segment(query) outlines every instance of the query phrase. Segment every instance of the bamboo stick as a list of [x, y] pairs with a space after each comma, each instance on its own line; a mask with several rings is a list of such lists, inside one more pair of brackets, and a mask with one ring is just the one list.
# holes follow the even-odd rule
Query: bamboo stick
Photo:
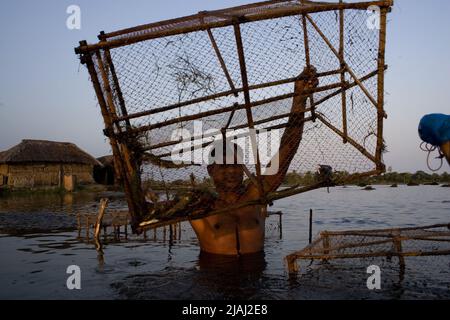
[[[106, 130], [111, 129], [113, 125], [111, 117], [109, 113], [108, 109], [95, 68], [92, 58], [91, 54], [87, 54], [82, 57], [86, 63], [97, 97], [105, 124]], [[116, 171], [116, 173], [122, 182], [126, 193], [131, 195], [131, 188], [127, 176], [126, 172], [125, 165], [121, 156], [117, 142], [113, 135], [109, 139], [113, 154]], [[127, 197], [127, 201], [132, 219], [132, 224], [137, 224], [137, 221], [135, 215], [136, 210], [135, 205], [131, 198]]]
[[338, 129], [330, 123], [323, 117], [319, 114], [317, 114], [317, 118], [329, 128], [343, 138], [345, 137], [349, 143], [359, 151], [365, 156], [376, 164], [377, 162], [376, 158], [372, 155], [362, 146], [354, 140], [351, 138], [347, 136], [347, 137]]
[[313, 249], [308, 251], [304, 253], [311, 254], [321, 254], [319, 253], [328, 254], [324, 252], [327, 250], [329, 252], [355, 248], [361, 248], [376, 245], [387, 244], [392, 243], [392, 239], [390, 238], [388, 239], [375, 241], [363, 242], [355, 244], [349, 244], [332, 247], [328, 247], [327, 249], [321, 248]]
[[[200, 22], [191, 26], [181, 27], [177, 28], [146, 33], [121, 37], [121, 38], [95, 44], [81, 46], [75, 49], [76, 54], [80, 54], [90, 52], [105, 48], [115, 48], [147, 40], [198, 31], [222, 27], [230, 26], [234, 24], [233, 17], [227, 20], [217, 21], [201, 24]], [[392, 0], [377, 1], [354, 3], [340, 3], [319, 4], [304, 6], [298, 6], [290, 8], [282, 8], [267, 10], [254, 14], [243, 15], [242, 19], [244, 23], [284, 17], [294, 15], [337, 10], [343, 9], [366, 10], [369, 6], [373, 5], [381, 7], [389, 7], [393, 4]], [[180, 21], [187, 21], [184, 20], [180, 17]], [[198, 17], [193, 16], [194, 19], [198, 19]]]
[[[114, 89], [117, 95], [122, 116], [128, 116], [127, 107], [126, 109], [125, 101], [123, 97], [123, 94], [121, 90], [120, 85], [115, 69], [110, 53], [109, 49], [105, 49], [104, 55], [110, 70], [112, 77], [114, 85]], [[130, 119], [126, 119], [126, 125], [127, 129], [131, 129], [131, 124], [129, 120]]]
[[[188, 139], [182, 140], [184, 139], [179, 139], [174, 141], [170, 141], [157, 144], [146, 147], [144, 150], [152, 150], [170, 146], [175, 145], [182, 143], [194, 142], [197, 140], [202, 140], [206, 138], [214, 137], [221, 134], [220, 130], [202, 135], [194, 136]], [[279, 115], [273, 116], [265, 119], [259, 120], [254, 122], [255, 125], [259, 125], [288, 117], [292, 114], [290, 113], [287, 113]], [[246, 123], [244, 124], [238, 125], [227, 129], [231, 131], [231, 132], [236, 130], [248, 128], [248, 124]], [[270, 130], [274, 128], [268, 127], [263, 130]], [[311, 108], [307, 108], [304, 112], [308, 112]], [[309, 117], [308, 120], [309, 122]]]
[[[339, 12], [339, 30], [340, 28], [339, 35], [340, 33], [339, 40], [339, 49], [340, 65], [343, 70], [341, 73], [342, 92], [341, 94], [342, 110], [343, 132], [344, 137], [343, 138], [343, 143], [346, 144], [347, 142], [347, 138], [348, 134], [347, 129], [347, 96], [345, 88], [345, 69], [346, 71], [345, 64], [345, 60], [344, 53], [345, 55], [344, 46], [344, 11], [342, 8]], [[341, 4], [344, 0], [340, 0]], [[384, 65], [381, 67], [384, 68]]]
[[[162, 143], [153, 145], [146, 148], [143, 150], [151, 150], [169, 146], [196, 140], [208, 137], [211, 137], [220, 134], [218, 130], [217, 133], [213, 133], [202, 136], [195, 136], [188, 140], [181, 140], [164, 142]], [[341, 93], [345, 90], [348, 90], [358, 85], [356, 82], [351, 82], [353, 83], [349, 84], [343, 89], [338, 90], [324, 97], [315, 103], [316, 107], [317, 106], [325, 102]], [[290, 115], [290, 113], [284, 115], [276, 116], [261, 120], [255, 122], [255, 125], [264, 123], [280, 119], [286, 117]], [[374, 71], [361, 78], [361, 81], [365, 81], [377, 75], [379, 71]], [[235, 130], [245, 128], [247, 127], [247, 123], [243, 125], [240, 125], [230, 128], [230, 130]], [[306, 107], [305, 112], [312, 110]], [[385, 66], [385, 70], [388, 68]], [[287, 97], [286, 99], [291, 97]], [[252, 104], [255, 105], [255, 103]]]
[[[323, 251], [324, 255], [328, 255], [330, 251], [330, 241], [328, 233], [325, 231], [321, 233], [321, 236], [323, 240]], [[327, 259], [323, 259], [326, 261], [327, 261]]]
[[[262, 129], [256, 129], [254, 133], [259, 134], [262, 130], [266, 131], [284, 128], [288, 126], [288, 124], [287, 123], [283, 124], [277, 125]], [[188, 148], [179, 148], [181, 149], [172, 150], [172, 151], [157, 155], [159, 158], [163, 158], [171, 156], [174, 153], [178, 153]], [[201, 144], [190, 147], [191, 152], [192, 151], [205, 148], [209, 146], [214, 141], [209, 141], [211, 142], [205, 142]], [[243, 132], [245, 133], [240, 133], [232, 136], [232, 138], [238, 138], [245, 137], [251, 134], [250, 132]], [[303, 118], [302, 123], [304, 123], [308, 121], [312, 121], [312, 117], [308, 117], [304, 119]], [[188, 142], [190, 141], [185, 141]]]
[[[212, 32], [208, 27], [207, 32], [207, 33], [220, 64], [226, 78], [230, 87], [231, 91], [233, 91], [234, 96], [237, 97], [239, 96], [232, 79], [226, 66], [226, 65], [219, 48], [216, 42]], [[228, 128], [234, 116], [236, 110], [232, 110], [226, 125], [225, 128]], [[203, 16], [200, 17], [202, 25], [204, 23], [203, 18]]]
[[295, 259], [313, 260], [317, 259], [318, 260], [322, 260], [327, 259], [325, 260], [338, 259], [354, 259], [372, 257], [400, 256], [405, 257], [433, 256], [437, 256], [450, 255], [450, 250], [443, 250], [441, 251], [431, 251], [403, 252], [400, 254], [396, 252], [390, 251], [383, 251], [370, 253], [352, 254], [336, 254], [322, 255], [300, 256], [296, 256]]
[[383, 135], [383, 129], [384, 117], [386, 117], [386, 114], [384, 110], [384, 70], [382, 67], [385, 63], [386, 32], [387, 16], [387, 9], [381, 7], [380, 16], [380, 28], [379, 39], [378, 62], [378, 70], [379, 68], [378, 77], [378, 97], [377, 106], [378, 110], [377, 119], [377, 144], [376, 153], [375, 157], [377, 161], [377, 165], [378, 169], [384, 171], [385, 167], [382, 162], [382, 154], [384, 146]]
[[100, 206], [95, 225], [94, 230], [94, 237], [96, 248], [97, 251], [101, 252], [102, 250], [102, 245], [100, 239], [100, 233], [103, 219], [108, 203], [108, 199], [103, 197], [100, 201]]
[[[364, 85], [344, 60], [344, 65], [347, 71], [365, 94], [375, 107], [377, 108], [377, 102]], [[307, 17], [311, 24], [322, 38], [330, 49], [335, 55], [339, 60], [339, 53], [338, 53], [329, 40], [315, 23], [309, 15], [307, 15]]]
[[[316, 105], [316, 106], [330, 99], [335, 96], [339, 95], [341, 93], [345, 90], [348, 90], [352, 88], [357, 86], [358, 85], [355, 81], [350, 84], [346, 85], [344, 89], [340, 89], [324, 97], [314, 104]], [[378, 70], [376, 70], [366, 75], [359, 80], [363, 82], [377, 75], [378, 74]], [[387, 68], [387, 66], [385, 66], [385, 71]]]
[[334, 236], [343, 235], [367, 235], [367, 233], [393, 233], [407, 231], [423, 230], [430, 229], [445, 228], [449, 228], [450, 226], [449, 224], [434, 224], [436, 225], [431, 225], [419, 227], [396, 228], [386, 229], [370, 229], [366, 230], [350, 231], [338, 231], [328, 232], [329, 234]]
[[[127, 145], [122, 143], [118, 145], [123, 155], [125, 166], [124, 166], [126, 177], [130, 186], [127, 195], [131, 198], [131, 202], [133, 202], [135, 210], [133, 210], [134, 217], [132, 217], [132, 224], [135, 225], [140, 218], [146, 211], [146, 205], [145, 198], [140, 187], [140, 182], [139, 169], [137, 163]], [[110, 109], [110, 113], [113, 117], [117, 117], [117, 110], [114, 103], [112, 92], [108, 77], [106, 73], [100, 52], [97, 53], [98, 68], [102, 77], [103, 81], [104, 90], [106, 94], [108, 105]], [[117, 130], [119, 134], [122, 133], [120, 126], [116, 123]]]
[[[243, 88], [235, 88], [237, 89], [222, 92], [207, 96], [194, 99], [187, 101], [174, 104], [167, 106], [156, 108], [151, 109], [135, 113], [125, 116], [120, 116], [115, 119], [116, 122], [123, 121], [123, 120], [132, 119], [155, 114], [172, 110], [195, 104], [212, 100], [231, 95], [235, 92], [243, 92]], [[292, 83], [297, 81], [298, 77], [293, 77], [291, 78], [269, 82], [256, 85], [249, 86], [249, 90], [253, 90], [286, 84]], [[325, 91], [340, 86], [337, 84], [333, 84], [328, 86], [320, 87], [316, 88], [310, 91], [305, 91], [308, 93], [312, 92], [313, 93]], [[343, 70], [339, 69], [326, 72], [318, 73], [317, 77], [324, 77], [340, 73]]]
[[[140, 226], [140, 230], [148, 229], [152, 229], [157, 228], [178, 222], [191, 221], [205, 218], [211, 216], [221, 214], [225, 214], [245, 207], [254, 206], [261, 206], [265, 205], [261, 198], [257, 200], [255, 200], [239, 203], [225, 208], [219, 209], [204, 213], [193, 216], [178, 217], [174, 219], [167, 221], [162, 220], [155, 223], [150, 224], [146, 225], [145, 223]], [[323, 187], [323, 184], [317, 184], [309, 186], [300, 188], [294, 190], [280, 191], [272, 193], [267, 196], [267, 200], [270, 202], [289, 196], [306, 192]]]
[[[306, 16], [304, 13], [302, 16], [302, 23], [303, 29], [304, 41], [305, 57], [306, 65], [309, 69], [311, 66], [310, 51], [308, 33], [307, 23]], [[315, 122], [316, 118], [315, 108], [314, 103], [314, 98], [312, 93], [307, 97], [309, 98], [311, 109], [312, 107], [311, 113], [313, 118], [313, 122]], [[306, 1], [302, 0], [302, 4], [306, 3], [304, 2]]]
[[196, 20], [199, 15], [206, 16], [215, 15], [219, 15], [224, 16], [221, 14], [231, 11], [237, 10], [241, 10], [260, 6], [267, 3], [273, 3], [277, 1], [270, 0], [272, 1], [267, 1], [256, 3], [235, 7], [230, 8], [211, 11], [202, 11], [197, 14], [187, 16], [168, 20], [147, 24], [142, 25], [130, 28], [124, 29], [109, 33], [105, 34], [106, 38], [116, 37], [122, 35], [130, 33], [134, 33], [139, 31], [143, 31], [147, 29], [151, 29], [157, 27], [161, 27], [166, 25], [170, 25], [191, 20]]
[[[195, 114], [170, 119], [166, 121], [134, 128], [126, 132], [118, 133], [116, 137], [120, 137], [161, 128], [167, 126], [175, 124], [182, 122], [195, 120], [211, 116], [225, 113], [230, 112], [234, 110], [245, 110], [271, 103], [282, 100], [288, 99], [298, 95], [294, 93], [286, 94], [266, 99], [253, 102], [226, 107], [214, 110], [207, 111]], [[313, 90], [307, 90], [306, 93], [327, 91], [328, 90], [341, 87], [341, 83], [336, 83], [317, 88]]]
[[215, 53], [216, 53], [217, 58], [226, 78], [230, 87], [231, 91], [233, 91], [235, 97], [238, 97], [238, 92], [237, 94], [236, 89], [234, 84], [227, 67], [221, 53], [216, 41], [211, 30], [212, 29], [206, 29], [207, 33], [210, 40]]
[[288, 267], [288, 272], [290, 275], [297, 274], [300, 270], [298, 266], [297, 259], [295, 256], [288, 255], [285, 259], [286, 262]]
[[100, 235], [101, 228], [103, 219], [108, 203], [108, 199], [106, 198], [102, 198], [100, 201], [100, 207], [95, 226], [94, 230], [95, 230], [94, 234], [96, 239], [99, 239]]

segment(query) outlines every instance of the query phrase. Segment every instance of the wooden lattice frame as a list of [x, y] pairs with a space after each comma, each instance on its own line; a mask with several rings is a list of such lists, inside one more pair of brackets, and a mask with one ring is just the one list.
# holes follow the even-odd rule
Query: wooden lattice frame
[[[439, 224], [430, 226], [388, 229], [337, 231], [323, 231], [310, 245], [299, 251], [293, 253], [285, 257], [289, 273], [295, 276], [300, 270], [296, 260], [319, 260], [326, 261], [336, 259], [360, 259], [378, 257], [398, 257], [401, 271], [405, 269], [405, 257], [434, 256], [446, 256], [450, 255], [450, 224]], [[415, 241], [427, 243], [446, 243], [447, 246], [438, 250], [422, 250], [419, 248], [405, 250], [405, 244], [409, 241]], [[374, 250], [373, 247], [387, 244], [392, 246], [390, 250]], [[348, 252], [345, 250], [358, 250], [358, 252]], [[361, 239], [371, 239], [369, 240], [361, 241]], [[355, 237], [357, 240], [350, 238]]]
[[[346, 180], [379, 174], [386, 170], [382, 161], [383, 143], [383, 121], [386, 116], [384, 109], [384, 78], [385, 64], [386, 16], [394, 2], [390, 0], [353, 3], [333, 3], [304, 1], [269, 1], [221, 10], [199, 13], [194, 15], [107, 33], [101, 32], [99, 36], [99, 43], [89, 44], [83, 40], [74, 51], [81, 56], [81, 62], [87, 66], [98, 99], [105, 125], [105, 133], [109, 138], [113, 153], [116, 173], [126, 193], [134, 231], [139, 231], [139, 225], [147, 211], [145, 197], [142, 190], [139, 170], [142, 159], [135, 155], [130, 138], [141, 132], [157, 128], [160, 124], [138, 128], [131, 128], [130, 120], [140, 116], [153, 114], [156, 110], [151, 110], [134, 114], [128, 114], [120, 85], [109, 50], [148, 40], [199, 31], [207, 32], [225, 74], [230, 84], [230, 91], [217, 94], [216, 97], [243, 92], [246, 104], [241, 107], [247, 111], [248, 127], [254, 128], [251, 109], [252, 103], [249, 92], [253, 89], [273, 86], [278, 84], [295, 82], [294, 78], [250, 87], [247, 80], [245, 58], [240, 29], [240, 25], [253, 22], [296, 15], [301, 15], [304, 27], [306, 63], [310, 64], [308, 37], [306, 26], [307, 22], [315, 29], [341, 63], [341, 68], [320, 75], [341, 74], [341, 84], [316, 88], [310, 92], [310, 108], [311, 116], [304, 121], [319, 121], [343, 138], [344, 143], [349, 143], [365, 156], [376, 164], [376, 170], [368, 172], [353, 174]], [[371, 6], [377, 6], [381, 9], [378, 54], [378, 69], [363, 77], [358, 78], [344, 59], [344, 11], [348, 9], [359, 10], [366, 10]], [[377, 144], [375, 157], [360, 144], [352, 139], [347, 132], [346, 113], [346, 91], [354, 87], [359, 87], [377, 110]], [[235, 34], [242, 79], [242, 88], [235, 88], [230, 78], [225, 64], [211, 32], [212, 29], [233, 25]], [[340, 47], [336, 49], [310, 16], [311, 13], [331, 11], [339, 11], [340, 39]], [[314, 110], [317, 105], [336, 95], [342, 95], [343, 131], [337, 128]], [[235, 208], [263, 203], [267, 204], [274, 200], [323, 187], [323, 182], [305, 187], [297, 187], [267, 195], [261, 194], [261, 202], [240, 204]], [[363, 81], [377, 76], [378, 99], [374, 98], [365, 87]], [[328, 90], [333, 88], [339, 89], [331, 95], [314, 102], [312, 93]], [[215, 98], [213, 95], [204, 98], [163, 107], [158, 110], [179, 107]], [[256, 179], [261, 187], [261, 168], [259, 160], [256, 164]], [[354, 79], [352, 83], [346, 83], [343, 76], [347, 73]], [[150, 147], [150, 149], [170, 145], [171, 141]], [[226, 212], [234, 208], [228, 208], [221, 211], [209, 212], [208, 215]], [[118, 96], [118, 106], [113, 97], [113, 92]], [[196, 116], [192, 116], [186, 120], [194, 120]], [[258, 103], [267, 103], [269, 99]]]

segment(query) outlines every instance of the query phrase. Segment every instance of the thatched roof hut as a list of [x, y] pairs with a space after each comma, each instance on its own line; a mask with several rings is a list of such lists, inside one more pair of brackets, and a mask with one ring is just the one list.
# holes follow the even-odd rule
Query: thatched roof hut
[[72, 143], [40, 140], [22, 140], [22, 142], [6, 151], [0, 152], [0, 185], [6, 185], [19, 188], [24, 187], [49, 186], [61, 186], [65, 175], [75, 176], [79, 183], [93, 183], [93, 169], [94, 165], [102, 165], [96, 159]]
[[53, 163], [75, 163], [80, 164], [95, 165], [100, 163], [96, 159], [72, 143], [64, 142], [58, 142], [42, 140], [22, 140], [21, 143], [3, 152], [0, 152], [0, 164], [36, 163], [38, 162]]

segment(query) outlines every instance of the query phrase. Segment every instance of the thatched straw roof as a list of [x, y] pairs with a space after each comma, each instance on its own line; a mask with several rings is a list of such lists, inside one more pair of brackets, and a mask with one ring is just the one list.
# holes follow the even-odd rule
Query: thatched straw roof
[[40, 140], [22, 140], [22, 142], [6, 151], [0, 152], [0, 163], [12, 164], [27, 163], [66, 163], [83, 164], [96, 165], [100, 164], [96, 159], [76, 146], [75, 144], [66, 142], [59, 142]]

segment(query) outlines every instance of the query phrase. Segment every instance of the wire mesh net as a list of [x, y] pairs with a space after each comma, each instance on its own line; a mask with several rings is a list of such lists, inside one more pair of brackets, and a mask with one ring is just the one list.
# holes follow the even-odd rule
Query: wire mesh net
[[[352, 283], [356, 281], [355, 289], [366, 290], [366, 282], [360, 280], [370, 277], [365, 270], [372, 266], [378, 267], [384, 280], [384, 289], [391, 288], [393, 292], [398, 292], [397, 288], [415, 288], [413, 292], [422, 292], [416, 288], [428, 283], [430, 288], [423, 288], [448, 295], [448, 282], [442, 280], [448, 278], [450, 257], [450, 224], [437, 225], [420, 227], [397, 229], [347, 231], [337, 232], [322, 232], [319, 237], [303, 250], [293, 253], [286, 257], [289, 272], [293, 275], [299, 274], [306, 277], [306, 281], [322, 278], [330, 273], [334, 274], [332, 278], [346, 279], [348, 285], [353, 286]], [[422, 290], [424, 297], [428, 293]]]
[[[196, 183], [210, 183], [207, 171], [207, 159], [215, 142], [225, 139], [233, 139], [242, 148], [248, 179], [253, 175], [259, 180], [270, 167], [282, 144], [291, 145], [289, 161], [280, 161], [279, 172], [294, 171], [299, 177], [316, 172], [319, 165], [329, 165], [341, 182], [359, 175], [381, 172], [383, 168], [381, 154], [384, 149], [381, 117], [384, 112], [378, 84], [382, 80], [385, 66], [379, 55], [384, 53], [384, 47], [380, 46], [380, 29], [367, 27], [367, 7], [371, 4], [346, 4], [291, 1], [268, 1], [268, 2], [212, 12], [102, 35], [97, 46], [86, 45], [82, 55], [92, 62], [91, 79], [98, 84], [97, 96], [105, 105], [102, 111], [106, 126], [106, 133], [118, 147], [114, 155], [139, 178], [139, 183], [154, 188], [190, 188]], [[315, 68], [319, 86], [299, 91], [295, 89], [302, 71], [311, 66]], [[302, 131], [295, 134], [290, 130], [294, 105], [298, 96], [304, 97], [301, 121], [296, 124]], [[134, 180], [122, 172], [122, 179]], [[314, 180], [301, 184], [313, 184]]]

